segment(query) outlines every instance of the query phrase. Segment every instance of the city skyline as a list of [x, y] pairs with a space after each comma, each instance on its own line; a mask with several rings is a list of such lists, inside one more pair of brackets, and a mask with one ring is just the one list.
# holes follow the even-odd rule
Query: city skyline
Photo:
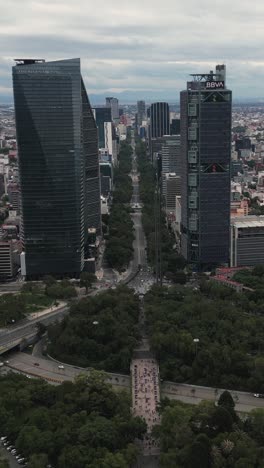
[[[1, 36], [5, 47], [0, 60], [0, 102], [12, 101], [11, 70], [13, 58], [19, 57], [32, 58], [46, 58], [47, 61], [78, 57], [82, 58], [82, 72], [87, 90], [93, 103], [104, 102], [105, 95], [114, 95], [123, 102], [134, 102], [138, 99], [153, 100], [178, 101], [179, 94], [188, 78], [188, 74], [194, 71], [200, 72], [211, 69], [214, 63], [225, 63], [230, 71], [227, 85], [234, 90], [234, 98], [263, 98], [262, 84], [264, 73], [264, 64], [260, 45], [264, 37], [262, 26], [264, 8], [260, 1], [255, 2], [253, 10], [249, 0], [244, 1], [242, 5], [236, 0], [231, 5], [225, 0], [219, 6], [205, 0], [198, 4], [192, 1], [187, 4], [180, 4], [167, 0], [161, 4], [155, 0], [151, 2], [146, 0], [144, 6], [151, 14], [145, 15], [138, 0], [121, 8], [115, 0], [110, 3], [105, 0], [101, 0], [92, 6], [80, 0], [77, 8], [68, 0], [57, 3], [42, 0], [33, 2], [25, 0], [22, 5], [16, 0], [3, 4]], [[250, 35], [244, 33], [250, 30]]]

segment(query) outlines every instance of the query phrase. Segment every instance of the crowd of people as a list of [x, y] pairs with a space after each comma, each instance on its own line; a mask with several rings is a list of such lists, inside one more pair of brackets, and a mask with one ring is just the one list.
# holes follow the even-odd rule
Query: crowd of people
[[132, 363], [132, 378], [133, 400], [133, 411], [134, 415], [144, 418], [148, 427], [147, 433], [143, 443], [144, 452], [151, 455], [156, 453], [157, 451], [156, 441], [151, 437], [151, 433], [153, 426], [160, 423], [160, 417], [157, 408], [160, 401], [159, 376], [158, 363], [153, 359], [135, 359]]

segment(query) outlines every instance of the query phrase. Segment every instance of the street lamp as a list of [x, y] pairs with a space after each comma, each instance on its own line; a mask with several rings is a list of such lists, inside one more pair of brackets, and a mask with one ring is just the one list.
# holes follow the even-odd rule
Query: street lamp
[[200, 340], [198, 339], [200, 338], [194, 338], [193, 341], [195, 344], [195, 353], [197, 357], [197, 347]]

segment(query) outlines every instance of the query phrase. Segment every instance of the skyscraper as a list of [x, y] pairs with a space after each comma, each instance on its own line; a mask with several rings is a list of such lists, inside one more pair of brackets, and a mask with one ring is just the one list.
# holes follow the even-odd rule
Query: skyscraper
[[221, 65], [216, 67], [216, 73], [200, 74], [192, 75], [192, 81], [187, 83], [187, 90], [181, 92], [181, 144], [182, 166], [182, 253], [189, 262], [205, 267], [215, 264], [227, 264], [229, 260], [230, 226], [230, 177], [232, 92], [225, 87], [225, 67]]
[[141, 100], [137, 102], [137, 122], [138, 126], [141, 126], [143, 121], [145, 117], [145, 101]]
[[96, 122], [98, 129], [98, 134], [99, 148], [105, 148], [105, 128], [104, 124], [107, 122], [112, 122], [112, 119], [111, 108], [106, 107], [102, 107], [100, 108], [96, 108], [94, 109]]
[[169, 107], [168, 103], [164, 102], [158, 102], [151, 104], [150, 113], [150, 122], [151, 130], [150, 134], [151, 138], [156, 138], [161, 137], [165, 135], [170, 135], [170, 124], [169, 111]]
[[159, 152], [161, 159], [161, 163], [162, 191], [162, 195], [166, 197], [166, 174], [172, 173], [176, 173], [179, 178], [181, 174], [181, 164], [180, 141], [180, 135], [174, 135], [172, 136], [162, 137], [161, 149]]
[[17, 60], [17, 65], [13, 69], [13, 81], [20, 178], [22, 219], [21, 236], [24, 251], [21, 269], [28, 278], [37, 278], [46, 274], [78, 276], [84, 268], [87, 249], [88, 229], [96, 227], [98, 234], [101, 230], [100, 209], [100, 190], [97, 129], [86, 91], [81, 76], [79, 59], [50, 62], [39, 60]]
[[111, 109], [111, 113], [113, 122], [119, 122], [119, 117], [120, 119], [119, 112], [119, 102], [117, 98], [111, 97], [106, 97], [106, 107], [112, 108]]

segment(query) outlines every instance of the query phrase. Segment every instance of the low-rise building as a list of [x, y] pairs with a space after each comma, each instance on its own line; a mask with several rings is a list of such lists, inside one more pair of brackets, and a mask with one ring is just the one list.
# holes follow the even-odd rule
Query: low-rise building
[[11, 278], [14, 276], [15, 272], [14, 251], [12, 242], [7, 240], [0, 240], [0, 281], [3, 280]]
[[245, 216], [231, 219], [231, 240], [230, 265], [231, 267], [252, 266], [259, 264], [264, 264], [264, 216]]

